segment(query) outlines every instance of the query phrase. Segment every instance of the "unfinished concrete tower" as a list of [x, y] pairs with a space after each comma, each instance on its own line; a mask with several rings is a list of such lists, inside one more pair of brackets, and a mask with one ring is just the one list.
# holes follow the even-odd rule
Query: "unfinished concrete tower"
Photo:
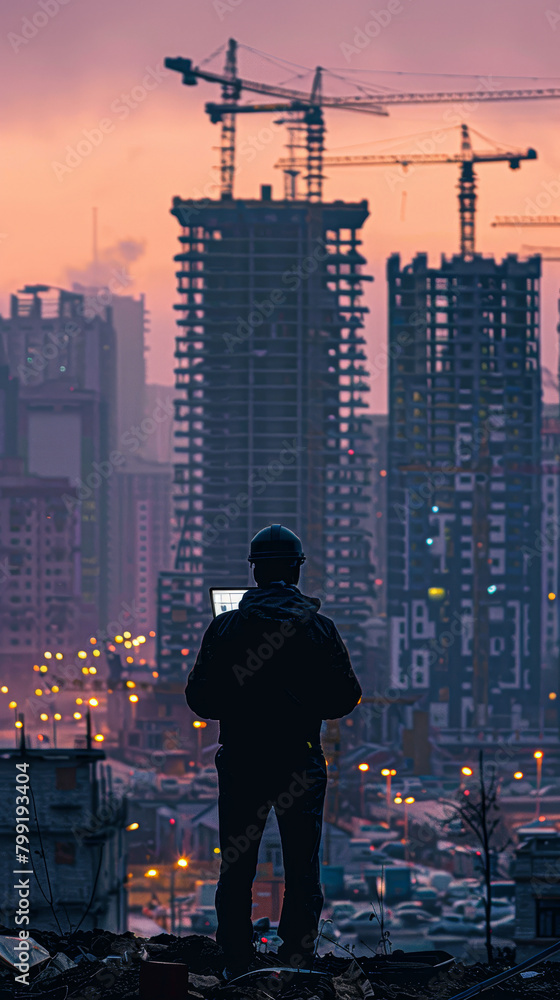
[[176, 355], [175, 510], [178, 535], [174, 573], [160, 578], [160, 665], [176, 675], [191, 667], [201, 632], [210, 620], [208, 586], [246, 586], [252, 584], [247, 559], [249, 538], [267, 523], [281, 522], [302, 536], [307, 559], [302, 580], [303, 590], [322, 597], [325, 612], [335, 619], [356, 658], [360, 650], [360, 623], [370, 615], [372, 588], [369, 533], [364, 530], [369, 494], [364, 392], [368, 389], [362, 328], [365, 308], [361, 303], [364, 258], [360, 254], [358, 232], [368, 216], [367, 203], [310, 204], [306, 201], [272, 201], [270, 186], [262, 186], [262, 200], [174, 201], [172, 211], [181, 227], [177, 277], [180, 296]]

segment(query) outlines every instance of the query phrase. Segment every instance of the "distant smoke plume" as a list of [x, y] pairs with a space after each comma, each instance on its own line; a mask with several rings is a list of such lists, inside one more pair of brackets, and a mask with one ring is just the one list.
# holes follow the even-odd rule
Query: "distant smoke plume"
[[124, 292], [134, 282], [128, 271], [128, 266], [143, 255], [145, 248], [144, 242], [131, 239], [126, 239], [118, 242], [112, 246], [100, 250], [97, 262], [91, 261], [86, 267], [81, 269], [71, 267], [67, 269], [67, 283], [71, 285], [79, 285], [85, 287], [107, 287], [118, 294]]

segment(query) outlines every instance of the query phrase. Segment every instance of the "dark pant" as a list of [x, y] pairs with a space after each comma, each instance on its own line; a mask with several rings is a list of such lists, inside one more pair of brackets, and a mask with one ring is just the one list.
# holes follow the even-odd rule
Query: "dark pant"
[[219, 830], [221, 854], [221, 869], [216, 895], [218, 926], [216, 939], [223, 949], [227, 966], [245, 966], [253, 957], [252, 896], [251, 888], [256, 872], [259, 846], [269, 811], [274, 806], [278, 822], [282, 848], [285, 879], [284, 899], [278, 933], [284, 942], [281, 952], [282, 958], [296, 964], [306, 964], [313, 951], [323, 900], [320, 882], [319, 857], [323, 807], [326, 788], [326, 765], [321, 746], [301, 749], [264, 754], [259, 747], [259, 757], [237, 749], [221, 747], [216, 756], [219, 784]]

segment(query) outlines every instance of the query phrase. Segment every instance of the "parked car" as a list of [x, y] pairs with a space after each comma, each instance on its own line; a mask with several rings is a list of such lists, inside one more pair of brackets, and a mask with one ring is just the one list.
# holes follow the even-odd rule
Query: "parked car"
[[441, 912], [441, 896], [436, 890], [426, 885], [415, 885], [412, 889], [412, 898], [415, 903], [420, 903], [423, 909], [435, 914]]
[[191, 911], [189, 915], [191, 922], [191, 929], [194, 934], [202, 934], [209, 935], [214, 934], [217, 928], [217, 920], [215, 908], [213, 907], [201, 907], [197, 910]]
[[420, 902], [411, 900], [399, 903], [392, 907], [393, 917], [406, 925], [426, 924], [435, 920], [434, 915], [425, 910]]
[[[458, 913], [468, 919], [480, 920], [485, 919], [485, 911], [484, 900], [479, 897], [455, 901], [452, 907], [452, 913]], [[492, 914], [496, 919], [510, 914], [514, 908], [513, 904], [509, 900], [497, 898], [499, 899], [492, 899]]]
[[[340, 931], [344, 933], [351, 933], [362, 934], [372, 933], [379, 934], [379, 925], [373, 914], [372, 908], [368, 908], [357, 912], [354, 917], [348, 920], [341, 921], [339, 925]], [[385, 908], [385, 920], [392, 920], [393, 912], [390, 908]]]
[[176, 797], [180, 794], [181, 790], [180, 784], [176, 777], [172, 777], [162, 776], [159, 782], [160, 792], [164, 795], [172, 797]]
[[278, 934], [276, 925], [271, 925], [269, 918], [261, 918], [254, 923], [254, 939], [257, 952], [262, 953], [277, 952], [283, 941]]
[[387, 825], [370, 823], [361, 825], [359, 831], [360, 838], [365, 838], [371, 844], [378, 844], [396, 839], [398, 835], [396, 831], [390, 829]]
[[484, 932], [484, 927], [482, 923], [467, 920], [459, 914], [450, 914], [435, 921], [430, 927], [428, 932], [429, 936], [441, 936], [445, 935], [470, 937], [481, 936]]
[[348, 875], [344, 877], [344, 883], [345, 891], [350, 898], [361, 900], [369, 898], [369, 892], [367, 884], [364, 878], [360, 875]]
[[413, 899], [421, 903], [423, 908], [433, 913], [437, 913], [441, 911], [441, 898], [436, 889], [428, 886], [417, 885], [413, 887]]
[[[405, 860], [406, 854], [406, 845], [399, 840], [395, 840], [391, 842], [386, 842], [381, 845], [379, 849], [392, 863], [396, 860]], [[375, 851], [373, 859], [376, 863], [378, 855]]]
[[478, 879], [466, 878], [464, 879], [451, 881], [445, 891], [445, 897], [446, 901], [452, 903], [453, 901], [462, 899], [475, 893], [480, 891], [480, 882]]
[[494, 937], [514, 937], [516, 921], [515, 912], [495, 920], [491, 920], [491, 932]]
[[335, 924], [345, 920], [352, 919], [355, 915], [357, 911], [356, 907], [353, 903], [345, 901], [333, 901], [330, 906], [328, 911], [328, 916]]

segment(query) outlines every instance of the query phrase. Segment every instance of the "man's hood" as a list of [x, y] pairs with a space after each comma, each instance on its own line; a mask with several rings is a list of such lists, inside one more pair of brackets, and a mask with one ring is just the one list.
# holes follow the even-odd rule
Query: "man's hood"
[[256, 617], [266, 620], [305, 620], [317, 613], [321, 605], [320, 599], [306, 596], [294, 585], [288, 585], [281, 582], [276, 582], [265, 587], [248, 590], [244, 595], [239, 604], [239, 609], [244, 617]]

